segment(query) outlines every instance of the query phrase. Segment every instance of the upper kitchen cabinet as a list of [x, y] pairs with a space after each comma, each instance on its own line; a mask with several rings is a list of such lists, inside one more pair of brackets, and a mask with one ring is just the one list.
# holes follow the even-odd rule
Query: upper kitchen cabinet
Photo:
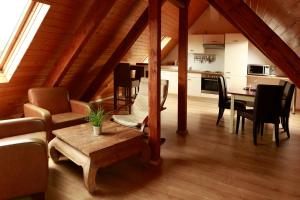
[[224, 66], [224, 75], [229, 87], [231, 86], [229, 85], [246, 85], [247, 79], [247, 73], [248, 51], [248, 40], [242, 34], [236, 33], [231, 33], [229, 34], [225, 34], [225, 45]]
[[225, 34], [225, 43], [235, 43], [248, 42], [247, 38], [243, 35], [239, 33], [227, 33], [229, 34]]
[[224, 34], [204, 34], [203, 37], [203, 44], [224, 44]]
[[202, 35], [198, 34], [193, 34], [195, 35], [188, 35], [188, 53], [196, 53], [194, 54], [200, 53], [204, 53], [203, 44], [203, 39]]

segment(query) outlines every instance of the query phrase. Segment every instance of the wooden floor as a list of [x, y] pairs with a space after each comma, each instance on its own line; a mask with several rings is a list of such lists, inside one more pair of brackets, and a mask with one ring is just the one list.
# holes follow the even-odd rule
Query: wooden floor
[[266, 127], [264, 136], [258, 139], [258, 147], [252, 144], [251, 121], [246, 121], [246, 128], [243, 134], [236, 135], [229, 132], [229, 110], [225, 111], [224, 118], [219, 127], [215, 126], [217, 114], [217, 99], [188, 99], [188, 127], [189, 135], [183, 137], [176, 135], [177, 111], [177, 98], [169, 96], [166, 103], [167, 109], [162, 112], [162, 135], [168, 140], [162, 145], [161, 154], [164, 162], [160, 168], [151, 166], [144, 168], [139, 162], [137, 158], [132, 158], [98, 171], [97, 178], [97, 191], [92, 197], [84, 187], [81, 168], [69, 161], [65, 161], [55, 164], [50, 160], [49, 184], [47, 194], [47, 199], [63, 200], [86, 199], [124, 199], [128, 200], [155, 199], [171, 199], [198, 200], [207, 199], [211, 200], [222, 199], [300, 199], [300, 114], [292, 115], [290, 121], [291, 138], [287, 141], [285, 133], [281, 134], [282, 140], [279, 148], [272, 140], [272, 126]]

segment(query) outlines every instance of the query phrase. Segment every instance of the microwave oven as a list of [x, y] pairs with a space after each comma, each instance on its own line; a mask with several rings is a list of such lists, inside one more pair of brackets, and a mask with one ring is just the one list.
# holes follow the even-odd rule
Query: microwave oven
[[249, 64], [247, 67], [247, 74], [250, 75], [270, 75], [270, 66], [268, 65], [261, 65]]

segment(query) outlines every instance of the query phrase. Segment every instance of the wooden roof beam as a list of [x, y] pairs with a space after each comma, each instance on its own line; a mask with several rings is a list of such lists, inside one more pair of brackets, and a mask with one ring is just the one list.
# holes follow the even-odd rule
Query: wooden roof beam
[[300, 86], [300, 59], [294, 51], [275, 33], [273, 31], [266, 23], [251, 10], [243, 0], [208, 0], [209, 3], [216, 9], [234, 25], [263, 53], [291, 79], [299, 88]]
[[[148, 8], [146, 8], [142, 14], [133, 26], [117, 48], [104, 65], [100, 71], [99, 71], [94, 79], [88, 87], [85, 92], [80, 98], [86, 101], [87, 101], [91, 100], [93, 96], [101, 86], [103, 83], [107, 78], [113, 71], [115, 67], [132, 46], [138, 38], [140, 35], [145, 29], [148, 24]], [[163, 0], [162, 4], [166, 1], [164, 0]]]
[[170, 2], [174, 5], [179, 8], [184, 8], [190, 4], [186, 4], [186, 1], [184, 0], [169, 0], [169, 2]]
[[45, 81], [44, 86], [58, 86], [61, 81], [73, 63], [77, 56], [78, 56], [82, 49], [88, 41], [90, 37], [94, 32], [98, 26], [108, 13], [112, 7], [116, 0], [102, 1], [94, 0], [91, 4], [87, 14], [79, 26], [70, 43], [65, 50], [62, 55], [57, 61], [54, 67], [48, 76], [47, 80]]

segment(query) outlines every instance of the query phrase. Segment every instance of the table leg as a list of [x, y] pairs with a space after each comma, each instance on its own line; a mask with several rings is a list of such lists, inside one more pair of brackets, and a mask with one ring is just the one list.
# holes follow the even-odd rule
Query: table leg
[[93, 165], [90, 159], [89, 162], [84, 165], [83, 167], [84, 183], [89, 192], [92, 193], [96, 190], [96, 176], [98, 168]]
[[234, 113], [235, 115], [234, 106], [234, 102], [235, 96], [233, 93], [231, 96], [230, 112], [230, 132], [234, 133]]

